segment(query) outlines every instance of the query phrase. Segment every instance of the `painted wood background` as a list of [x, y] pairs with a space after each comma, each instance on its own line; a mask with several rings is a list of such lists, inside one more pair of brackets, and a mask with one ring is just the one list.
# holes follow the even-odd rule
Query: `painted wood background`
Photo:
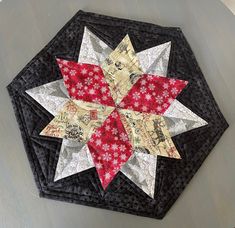
[[[230, 228], [235, 227], [235, 102], [235, 16], [218, 0], [150, 0], [146, 1], [136, 0], [49, 0], [0, 0], [0, 151], [0, 227], [7, 228], [17, 227], [30, 228], [61, 228], [68, 227], [87, 228], [132, 227], [139, 228], [143, 227], [188, 228]], [[39, 198], [23, 145], [6, 87], [15, 76], [52, 38], [57, 32], [79, 9], [115, 16], [139, 20], [169, 26], [180, 26], [185, 34], [194, 51], [198, 61], [213, 93], [230, 126], [211, 154], [178, 200], [163, 220], [161, 221], [93, 208]]]

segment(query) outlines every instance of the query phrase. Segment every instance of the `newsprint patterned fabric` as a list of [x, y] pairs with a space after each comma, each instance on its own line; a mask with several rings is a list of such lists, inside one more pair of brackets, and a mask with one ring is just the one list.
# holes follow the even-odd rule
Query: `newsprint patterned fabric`
[[228, 126], [213, 97], [191, 50], [180, 28], [163, 27], [156, 25], [79, 11], [58, 33], [39, 54], [35, 56], [8, 86], [9, 91], [28, 157], [35, 179], [41, 197], [59, 200], [160, 219], [164, 216], [196, 172]]

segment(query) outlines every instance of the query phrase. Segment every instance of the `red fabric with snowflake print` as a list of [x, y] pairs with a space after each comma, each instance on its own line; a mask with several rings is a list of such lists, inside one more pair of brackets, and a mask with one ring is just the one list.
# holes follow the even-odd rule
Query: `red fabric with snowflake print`
[[115, 109], [105, 121], [101, 127], [97, 129], [95, 133], [92, 136], [88, 143], [89, 148], [102, 185], [105, 190], [108, 185], [113, 179], [122, 166], [128, 160], [132, 153], [132, 147], [129, 140], [127, 133], [121, 121], [119, 113]]
[[108, 84], [105, 80], [102, 69], [98, 65], [79, 63], [60, 59], [56, 59], [58, 64], [64, 80], [64, 82], [70, 97], [73, 99], [81, 100], [89, 102], [92, 102], [105, 105], [114, 106], [115, 104], [111, 96]]
[[151, 75], [144, 74], [133, 86], [127, 95], [123, 99], [118, 106], [121, 108], [135, 110], [133, 111], [145, 112], [159, 115], [163, 115], [164, 113], [174, 100], [184, 88], [188, 82], [186, 81]]

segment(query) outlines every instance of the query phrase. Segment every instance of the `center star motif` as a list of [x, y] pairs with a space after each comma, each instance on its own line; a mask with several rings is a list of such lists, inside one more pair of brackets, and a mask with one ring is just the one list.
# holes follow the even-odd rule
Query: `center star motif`
[[64, 138], [77, 141], [83, 144], [87, 144], [103, 188], [106, 189], [117, 173], [128, 160], [133, 153], [147, 153], [155, 156], [160, 155], [179, 159], [180, 156], [172, 140], [165, 121], [162, 116], [167, 109], [186, 85], [186, 81], [158, 76], [149, 74], [144, 74], [142, 70], [137, 56], [132, 45], [128, 35], [127, 35], [116, 48], [100, 66], [92, 64], [78, 63], [60, 59], [56, 59], [63, 77], [65, 86], [71, 99], [66, 103], [62, 109], [48, 125], [42, 130], [41, 135], [55, 137]]
[[205, 121], [175, 99], [188, 82], [171, 78], [166, 78], [171, 43], [169, 42], [150, 48], [136, 54], [127, 34], [114, 51], [85, 27], [79, 55], [78, 63], [62, 59], [56, 59], [63, 79], [52, 82], [25, 91], [34, 99], [53, 115], [54, 119], [44, 128], [40, 135], [63, 138], [61, 148], [54, 179], [56, 181], [91, 168], [95, 167], [104, 190], [119, 171], [151, 197], [154, 198], [157, 160], [157, 155], [173, 158], [180, 159], [180, 155], [176, 149], [171, 139], [172, 136], [206, 125]]

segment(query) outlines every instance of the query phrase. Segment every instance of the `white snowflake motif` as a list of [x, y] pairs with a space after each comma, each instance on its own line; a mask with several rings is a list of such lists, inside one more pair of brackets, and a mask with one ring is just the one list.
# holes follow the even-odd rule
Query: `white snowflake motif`
[[138, 102], [134, 102], [134, 106], [137, 107], [139, 106], [139, 103]]
[[176, 81], [175, 79], [170, 79], [170, 81], [169, 81], [171, 85], [174, 85]]
[[64, 72], [68, 72], [70, 70], [66, 67], [62, 70], [64, 70]]
[[85, 80], [85, 84], [90, 85], [91, 84], [93, 80], [90, 78], [86, 78]]
[[106, 131], [109, 131], [110, 130], [110, 126], [108, 125], [106, 125], [105, 128]]
[[85, 75], [87, 72], [87, 70], [86, 69], [82, 69], [81, 72], [81, 74]]
[[97, 130], [94, 134], [97, 136], [95, 137], [100, 137], [101, 136], [101, 132]]
[[116, 159], [113, 160], [113, 165], [117, 165], [118, 164], [118, 160]]
[[95, 89], [99, 89], [100, 87], [98, 83], [95, 83], [94, 86]]
[[102, 99], [103, 101], [104, 99], [104, 101], [108, 99], [107, 96], [103, 96]]
[[141, 80], [140, 84], [141, 82], [141, 85], [145, 85], [146, 84], [146, 80], [142, 79], [144, 80]]
[[165, 90], [164, 92], [163, 90], [163, 95], [164, 97], [168, 97], [169, 96], [169, 92]]
[[168, 83], [164, 83], [163, 86], [164, 89], [168, 89], [169, 87]]
[[163, 103], [163, 99], [162, 96], [158, 95], [156, 98], [156, 102], [159, 104], [162, 104]]
[[106, 82], [105, 78], [102, 78], [101, 81], [101, 83], [105, 84]]
[[121, 156], [121, 160], [126, 160], [127, 156], [126, 154], [121, 154], [120, 158]]
[[70, 78], [66, 75], [64, 75], [63, 79], [64, 77], [64, 81], [66, 81]]
[[89, 76], [93, 76], [93, 72], [89, 72], [88, 74]]
[[110, 123], [112, 121], [110, 119], [106, 119], [106, 123]]
[[137, 92], [136, 91], [133, 95], [133, 99], [137, 100], [140, 99], [140, 94]]
[[170, 104], [175, 100], [173, 98], [169, 98], [168, 101], [169, 105]]
[[140, 90], [141, 93], [146, 93], [147, 90], [146, 87], [141, 87]]
[[123, 133], [121, 133], [120, 138], [121, 140], [125, 142], [126, 140], [127, 142], [128, 138], [127, 134]]
[[66, 83], [65, 85], [68, 90], [70, 87], [70, 85]]
[[119, 155], [116, 151], [115, 153], [114, 151], [113, 156], [117, 158]]
[[97, 80], [100, 78], [98, 77], [100, 76], [96, 75], [93, 77]]
[[99, 67], [94, 67], [93, 70], [95, 72], [99, 72], [100, 68], [99, 70]]
[[160, 106], [158, 106], [157, 109], [157, 111], [160, 111], [158, 112], [162, 111], [162, 107]]
[[171, 93], [174, 95], [176, 95], [178, 93], [178, 89], [174, 87], [174, 88], [171, 89]]
[[126, 103], [122, 102], [118, 105], [122, 108], [126, 105], [124, 104]]
[[102, 142], [100, 139], [97, 139], [95, 143], [96, 143], [96, 146], [100, 146]]
[[143, 112], [147, 111], [147, 107], [145, 106], [143, 106], [142, 109], [142, 111], [145, 111]]
[[71, 93], [75, 93], [76, 91], [77, 90], [73, 87], [72, 89], [71, 87]]
[[89, 92], [89, 94], [94, 95], [95, 94], [95, 90], [94, 89], [90, 89]]
[[116, 143], [111, 146], [112, 150], [114, 150], [114, 151], [118, 149], [118, 145]]
[[148, 75], [147, 78], [148, 80], [152, 80], [153, 78], [153, 76], [152, 75]]
[[107, 152], [106, 153], [102, 155], [103, 160], [106, 161], [110, 161], [112, 159], [111, 155]]
[[121, 150], [119, 151], [123, 151], [122, 152], [126, 150], [126, 146], [124, 145], [120, 145], [119, 149]]
[[111, 115], [113, 119], [114, 117], [114, 119], [118, 117], [118, 114], [115, 112], [114, 111]]
[[147, 87], [151, 90], [154, 90], [155, 88], [154, 84], [151, 84]]
[[163, 108], [167, 108], [168, 106], [165, 102], [163, 105]]
[[96, 165], [97, 170], [98, 169], [101, 169], [103, 167], [102, 163], [98, 162]]
[[76, 75], [76, 71], [75, 70], [71, 70], [70, 73], [71, 76], [75, 76]]
[[101, 104], [99, 103], [101, 102], [100, 99], [96, 98], [95, 98], [91, 100], [95, 103]]
[[104, 144], [102, 147], [102, 148], [104, 151], [108, 151], [110, 148], [111, 147], [107, 144]]
[[106, 87], [102, 87], [101, 90], [102, 93], [104, 93], [108, 90], [107, 89]]
[[78, 97], [79, 96], [83, 96], [85, 94], [84, 91], [80, 90], [77, 92]]
[[83, 86], [83, 84], [81, 83], [77, 83], [76, 87], [79, 89], [81, 89]]
[[151, 95], [150, 94], [146, 94], [145, 97], [145, 99], [149, 101], [151, 99]]
[[119, 134], [118, 133], [118, 129], [117, 128], [113, 128], [111, 131], [113, 135]]
[[107, 180], [111, 178], [111, 176], [108, 172], [106, 173], [105, 174], [105, 179]]

